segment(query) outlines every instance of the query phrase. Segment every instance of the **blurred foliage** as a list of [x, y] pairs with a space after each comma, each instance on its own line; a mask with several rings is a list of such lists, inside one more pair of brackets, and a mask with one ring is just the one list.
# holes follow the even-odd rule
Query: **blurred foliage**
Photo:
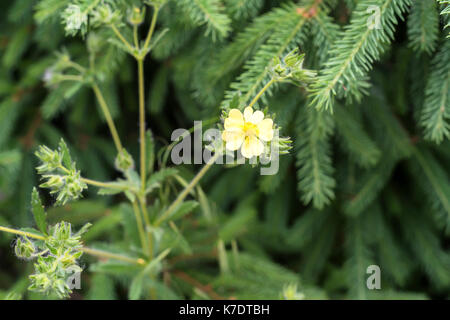
[[[274, 86], [258, 104], [276, 113], [276, 121], [294, 141], [295, 151], [281, 159], [278, 175], [262, 176], [249, 165], [228, 168], [213, 166], [193, 193], [200, 205], [189, 214], [164, 229], [160, 243], [174, 247], [156, 278], [147, 276], [154, 271], [115, 261], [83, 255], [82, 289], [73, 291], [72, 299], [115, 299], [152, 297], [154, 291], [159, 299], [207, 299], [211, 298], [266, 299], [290, 298], [407, 299], [450, 298], [450, 152], [450, 56], [448, 33], [447, 1], [421, 0], [375, 0], [365, 1], [217, 0], [169, 1], [161, 10], [155, 38], [168, 29], [153, 50], [145, 66], [148, 124], [154, 135], [157, 169], [165, 167], [162, 155], [175, 128], [192, 128], [194, 120], [215, 119], [238, 91], [246, 100], [255, 95], [268, 79], [271, 60], [299, 47], [306, 55], [306, 67], [320, 71], [316, 87], [320, 99], [292, 85]], [[42, 79], [58, 53], [67, 51], [78, 62], [88, 65], [85, 42], [90, 35], [104, 40], [112, 34], [108, 31], [67, 38], [60, 16], [71, 0], [0, 1], [0, 226], [32, 227], [31, 190], [39, 184], [34, 153], [40, 144], [56, 147], [63, 137], [79, 170], [92, 180], [111, 181], [118, 177], [114, 162], [116, 153], [102, 112], [89, 88], [67, 83], [48, 89]], [[91, 187], [81, 200], [51, 209], [57, 198], [46, 193], [47, 218], [51, 222], [68, 221], [78, 230], [89, 221], [93, 225], [83, 238], [87, 245], [114, 253], [137, 254], [128, 250], [140, 243], [131, 205], [124, 204], [124, 196], [102, 197]], [[134, 61], [112, 44], [104, 43], [95, 60], [103, 81], [101, 87], [124, 144], [136, 160], [139, 150], [137, 71]], [[33, 265], [17, 259], [10, 247], [15, 237], [1, 233], [0, 238], [0, 297], [12, 299], [41, 299], [46, 297], [26, 290]], [[199, 168], [193, 165], [176, 166], [176, 174], [168, 175], [157, 197], [162, 201], [189, 181]], [[369, 4], [383, 7], [381, 20], [389, 25], [382, 34], [363, 35]], [[373, 263], [381, 268], [382, 290], [366, 290], [366, 268]], [[162, 209], [157, 200], [148, 209], [154, 215]], [[316, 105], [332, 106], [333, 112], [315, 110]], [[139, 6], [145, 1], [128, 1]]]

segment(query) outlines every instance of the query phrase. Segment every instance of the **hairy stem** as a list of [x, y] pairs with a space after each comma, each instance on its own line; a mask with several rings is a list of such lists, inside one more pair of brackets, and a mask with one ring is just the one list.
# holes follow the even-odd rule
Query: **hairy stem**
[[[82, 247], [80, 250], [88, 254], [99, 257], [104, 258], [108, 258], [135, 264], [144, 265], [146, 260], [140, 259], [136, 259], [125, 256], [104, 251], [90, 248], [86, 247]], [[0, 226], [0, 231], [9, 233], [28, 237], [33, 239], [42, 240], [47, 239], [43, 236], [42, 236], [28, 232]]]
[[83, 81], [83, 77], [78, 75], [58, 75], [58, 78], [56, 78], [60, 81], [76, 81], [81, 82]]
[[136, 264], [143, 265], [145, 264], [145, 260], [140, 258], [136, 259], [121, 255], [108, 252], [101, 250], [94, 249], [86, 247], [82, 247], [81, 250], [85, 253], [95, 256], [103, 258], [112, 259], [131, 263]]
[[144, 218], [145, 227], [147, 236], [148, 246], [148, 251], [149, 259], [153, 259], [153, 237], [151, 233], [150, 233], [148, 229], [151, 225], [149, 218], [148, 213], [146, 206], [146, 202], [144, 197], [138, 197], [139, 202], [142, 214]]
[[144, 76], [143, 63], [143, 59], [138, 59], [138, 66], [139, 88], [139, 111], [140, 133], [140, 160], [141, 182], [141, 188], [142, 192], [145, 192], [146, 174], [146, 157], [145, 122], [145, 106], [144, 83]]
[[110, 112], [107, 104], [102, 94], [100, 89], [97, 84], [93, 84], [92, 87], [94, 91], [100, 106], [107, 122], [109, 128], [116, 147], [117, 151], [121, 152], [123, 148], [116, 128]]
[[141, 243], [144, 252], [148, 252], [149, 250], [148, 244], [145, 236], [146, 232], [142, 219], [139, 208], [137, 204], [136, 200], [132, 202], [133, 209], [137, 223], [138, 230]]
[[86, 69], [84, 67], [77, 63], [73, 61], [67, 61], [66, 63], [76, 70], [80, 72], [81, 73], [85, 73], [86, 71]]
[[[123, 190], [125, 189], [125, 187], [120, 185], [114, 184], [115, 183], [102, 182], [85, 178], [82, 177], [81, 180], [83, 182], [90, 185], [102, 188], [118, 189]], [[129, 190], [135, 192], [139, 190], [137, 190], [128, 186], [126, 188], [131, 189]]]
[[32, 233], [14, 229], [1, 226], [0, 227], [0, 231], [19, 235], [40, 240], [45, 240], [45, 238], [44, 236], [40, 236]]
[[133, 32], [134, 44], [137, 49], [139, 49], [138, 31], [138, 26], [136, 25], [134, 25], [133, 30]]
[[115, 25], [111, 25], [111, 27], [114, 32], [119, 39], [127, 48], [130, 52], [132, 54], [134, 54], [134, 50], [135, 51], [133, 47], [125, 38], [120, 32]]
[[248, 107], [252, 107], [261, 97], [264, 93], [276, 80], [273, 77], [261, 90], [254, 98], [250, 103], [248, 106]]
[[144, 44], [143, 49], [145, 51], [147, 50], [153, 35], [155, 28], [158, 15], [159, 9], [158, 7], [155, 7], [149, 31]]

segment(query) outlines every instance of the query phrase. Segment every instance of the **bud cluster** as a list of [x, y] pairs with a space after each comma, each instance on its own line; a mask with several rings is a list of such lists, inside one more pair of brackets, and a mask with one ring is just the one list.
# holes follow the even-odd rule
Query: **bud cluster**
[[42, 179], [47, 180], [39, 186], [41, 187], [50, 189], [50, 194], [57, 194], [56, 205], [63, 205], [72, 200], [75, 200], [81, 197], [83, 190], [87, 188], [87, 186], [82, 180], [79, 172], [76, 168], [70, 157], [67, 146], [63, 140], [61, 140], [58, 150], [52, 150], [45, 146], [40, 146], [38, 151], [34, 154], [40, 159], [41, 163], [37, 168], [38, 173], [42, 175]]
[[55, 293], [59, 298], [65, 298], [72, 292], [68, 282], [68, 277], [75, 273], [79, 273], [83, 270], [78, 264], [78, 260], [84, 252], [80, 250], [82, 246], [81, 239], [81, 235], [86, 232], [90, 224], [85, 225], [80, 231], [74, 234], [72, 232], [70, 223], [65, 222], [61, 222], [50, 228], [49, 234], [44, 241], [36, 241], [35, 243], [26, 237], [21, 237], [16, 240], [14, 251], [19, 258], [29, 259], [38, 258], [34, 265], [35, 269], [34, 274], [30, 275], [31, 284], [29, 289], [45, 294]]
[[298, 47], [289, 53], [282, 59], [278, 57], [274, 58], [273, 62], [273, 66], [271, 70], [272, 75], [276, 81], [289, 81], [295, 84], [300, 85], [304, 85], [310, 83], [316, 75], [316, 72], [312, 70], [304, 69], [303, 65], [305, 57], [305, 54], [300, 54]]
[[42, 245], [42, 251], [38, 256], [37, 262], [34, 265], [35, 269], [35, 273], [30, 276], [31, 284], [29, 289], [45, 294], [55, 293], [60, 298], [68, 297], [72, 291], [68, 283], [68, 276], [81, 272], [82, 268], [78, 264], [78, 260], [84, 253], [80, 250], [82, 245], [81, 240], [81, 235], [86, 231], [90, 224], [85, 225], [78, 233], [73, 234], [70, 223], [65, 222], [61, 222], [52, 227], [48, 236]]

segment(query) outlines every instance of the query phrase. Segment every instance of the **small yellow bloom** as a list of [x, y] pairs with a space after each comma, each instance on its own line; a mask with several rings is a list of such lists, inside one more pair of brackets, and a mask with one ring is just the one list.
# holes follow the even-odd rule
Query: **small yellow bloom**
[[252, 107], [246, 107], [243, 114], [237, 109], [231, 109], [228, 116], [225, 120], [224, 127], [225, 129], [222, 134], [222, 138], [226, 143], [226, 149], [232, 151], [238, 150], [240, 147], [242, 155], [246, 158], [250, 158], [261, 155], [264, 150], [264, 146], [263, 142], [270, 142], [273, 138], [274, 132], [272, 119], [268, 118], [264, 119], [264, 114], [260, 111], [253, 112]]

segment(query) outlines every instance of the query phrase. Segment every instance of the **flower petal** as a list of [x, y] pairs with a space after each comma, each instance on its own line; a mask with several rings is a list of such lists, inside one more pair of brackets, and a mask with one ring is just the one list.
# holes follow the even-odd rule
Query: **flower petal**
[[244, 118], [246, 122], [250, 122], [251, 118], [253, 114], [253, 109], [250, 107], [248, 107], [244, 109]]
[[233, 130], [238, 131], [242, 130], [244, 125], [244, 121], [241, 113], [241, 119], [236, 118], [232, 118], [230, 117], [225, 119], [224, 126], [225, 129], [228, 130]]
[[240, 148], [244, 140], [244, 133], [241, 131], [229, 131], [225, 130], [222, 134], [222, 138], [226, 143], [226, 149], [232, 151], [234, 151]]
[[273, 127], [273, 123], [272, 119], [265, 119], [263, 120], [257, 124], [259, 134], [259, 138], [264, 141], [271, 141], [273, 138], [274, 132]]
[[264, 113], [262, 111], [256, 110], [251, 117], [250, 122], [257, 124], [261, 122], [264, 118]]
[[243, 120], [243, 116], [240, 110], [236, 109], [232, 109], [229, 111], [228, 118], [230, 118], [238, 120]]
[[242, 155], [246, 158], [251, 158], [254, 156], [259, 156], [264, 150], [264, 146], [260, 140], [254, 136], [248, 137], [249, 136], [245, 137], [244, 143], [242, 145], [241, 151]]
[[264, 146], [263, 144], [257, 137], [253, 136], [250, 139], [250, 143], [252, 147], [253, 153], [254, 156], [258, 156], [262, 154], [264, 150]]
[[253, 155], [252, 150], [250, 144], [250, 139], [249, 137], [245, 137], [245, 139], [242, 145], [241, 152], [242, 155], [246, 158], [252, 158]]

